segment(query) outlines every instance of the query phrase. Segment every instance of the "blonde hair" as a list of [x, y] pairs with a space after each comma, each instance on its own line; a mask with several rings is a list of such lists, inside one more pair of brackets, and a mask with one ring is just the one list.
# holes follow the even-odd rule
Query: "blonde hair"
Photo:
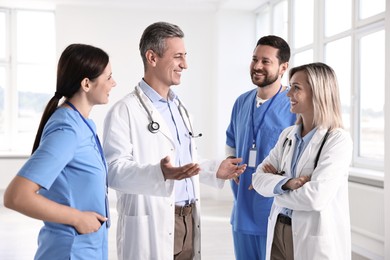
[[[318, 62], [316, 63], [312, 63], [292, 68], [289, 74], [289, 80], [296, 72], [301, 71], [305, 73], [309, 84], [312, 90], [314, 113], [313, 125], [316, 127], [325, 128], [331, 130], [337, 128], [343, 128], [340, 97], [338, 84], [336, 75], [333, 69], [329, 66], [323, 63]], [[302, 117], [298, 113], [297, 118], [297, 124], [302, 123]]]

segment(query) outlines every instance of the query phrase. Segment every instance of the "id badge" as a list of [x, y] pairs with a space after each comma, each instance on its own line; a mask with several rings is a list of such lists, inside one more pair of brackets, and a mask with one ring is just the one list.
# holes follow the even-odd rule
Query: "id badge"
[[257, 153], [256, 147], [252, 147], [249, 152], [249, 154], [248, 167], [252, 167], [252, 168], [256, 167], [256, 163]]

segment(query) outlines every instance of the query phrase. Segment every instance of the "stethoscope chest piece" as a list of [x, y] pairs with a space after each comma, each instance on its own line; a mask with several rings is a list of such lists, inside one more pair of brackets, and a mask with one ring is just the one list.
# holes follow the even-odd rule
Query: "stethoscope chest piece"
[[155, 122], [156, 121], [151, 121], [148, 125], [148, 130], [152, 133], [156, 133], [158, 131], [160, 127], [159, 123]]
[[[149, 123], [147, 126], [148, 130], [152, 133], [156, 133], [158, 132], [160, 128], [160, 124], [158, 122], [154, 121], [152, 115], [152, 111], [149, 110], [142, 98], [139, 92], [141, 91], [136, 87], [135, 92], [142, 106], [145, 110], [147, 113], [149, 119]], [[194, 135], [192, 130], [192, 126], [189, 117], [189, 115], [185, 107], [181, 104], [180, 100], [178, 100], [179, 104], [178, 106], [179, 112], [183, 120], [185, 125], [186, 123], [184, 120], [180, 107], [184, 110], [189, 124], [189, 129], [192, 131], [189, 131], [189, 135], [193, 138], [201, 137], [202, 135], [200, 132], [198, 135]]]

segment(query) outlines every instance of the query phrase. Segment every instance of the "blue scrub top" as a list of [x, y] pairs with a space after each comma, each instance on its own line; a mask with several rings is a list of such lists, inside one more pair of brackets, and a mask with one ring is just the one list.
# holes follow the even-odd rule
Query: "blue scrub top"
[[226, 132], [226, 144], [236, 149], [236, 157], [243, 157], [243, 163], [248, 163], [249, 157], [249, 152], [255, 139], [257, 154], [256, 163], [256, 167], [247, 167], [245, 171], [240, 177], [240, 182], [238, 186], [233, 180], [231, 184], [234, 197], [234, 204], [231, 218], [231, 222], [234, 231], [252, 235], [260, 235], [265, 236], [267, 233], [267, 228], [268, 218], [273, 200], [272, 198], [264, 197], [257, 193], [254, 189], [248, 190], [252, 180], [252, 175], [255, 171], [257, 166], [264, 160], [276, 143], [282, 130], [291, 125], [296, 121], [296, 115], [290, 112], [290, 102], [286, 90], [277, 94], [274, 99], [270, 99], [256, 109], [256, 101], [257, 89], [253, 89], [245, 93], [238, 97], [233, 107], [230, 123]]
[[[75, 208], [81, 211], [94, 211], [106, 217], [106, 169], [93, 134], [77, 112], [67, 108], [58, 108], [48, 121], [44, 129], [39, 147], [19, 171], [18, 175], [26, 178], [41, 186], [39, 193], [43, 196], [55, 202]], [[45, 222], [39, 234], [38, 240], [39, 248], [34, 259], [108, 259], [107, 227], [104, 223], [97, 232], [81, 235], [72, 226], [50, 222]], [[96, 133], [96, 127], [92, 120], [86, 119], [92, 128]]]

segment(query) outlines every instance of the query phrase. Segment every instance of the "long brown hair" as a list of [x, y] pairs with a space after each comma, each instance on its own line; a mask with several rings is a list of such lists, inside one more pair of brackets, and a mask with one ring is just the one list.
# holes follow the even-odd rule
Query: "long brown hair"
[[44, 128], [48, 120], [58, 107], [60, 99], [64, 97], [68, 99], [72, 98], [75, 93], [81, 88], [81, 81], [85, 78], [92, 80], [100, 76], [103, 72], [109, 61], [109, 55], [101, 49], [90, 45], [82, 44], [71, 44], [63, 51], [59, 60], [57, 68], [57, 76], [56, 91], [53, 97], [49, 101], [45, 108], [38, 128], [33, 147], [32, 154], [38, 148]]

